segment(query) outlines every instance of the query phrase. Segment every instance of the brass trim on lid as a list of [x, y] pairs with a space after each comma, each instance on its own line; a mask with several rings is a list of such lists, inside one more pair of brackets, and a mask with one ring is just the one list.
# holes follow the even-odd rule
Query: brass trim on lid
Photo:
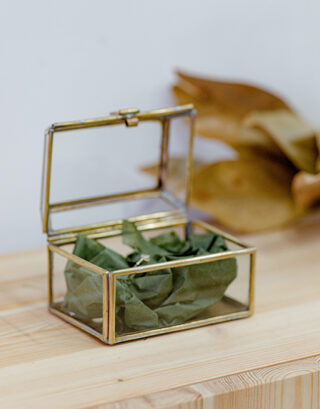
[[[112, 202], [143, 198], [160, 197], [172, 205], [172, 210], [159, 213], [159, 222], [167, 217], [176, 211], [178, 220], [186, 214], [191, 188], [192, 156], [194, 129], [194, 121], [196, 113], [192, 104], [187, 105], [155, 110], [142, 112], [135, 108], [124, 109], [111, 113], [110, 116], [98, 118], [76, 121], [55, 123], [47, 130], [43, 171], [43, 188], [41, 208], [43, 228], [43, 232], [47, 233], [50, 236], [58, 237], [60, 233], [64, 235], [75, 230], [81, 231], [81, 228], [64, 228], [54, 232], [50, 227], [50, 214], [58, 212], [97, 205]], [[50, 196], [52, 165], [53, 146], [54, 134], [60, 132], [106, 126], [123, 124], [127, 126], [135, 126], [144, 121], [156, 121], [162, 123], [162, 141], [160, 155], [158, 181], [155, 187], [151, 189], [115, 194], [81, 198], [74, 200], [54, 203], [50, 203]], [[169, 125], [170, 119], [184, 116], [190, 117], [190, 131], [188, 136], [189, 140], [187, 164], [186, 185], [186, 194], [183, 202], [175, 198], [166, 191], [166, 182], [168, 159], [168, 149]], [[155, 220], [155, 214], [151, 214], [150, 219]]]

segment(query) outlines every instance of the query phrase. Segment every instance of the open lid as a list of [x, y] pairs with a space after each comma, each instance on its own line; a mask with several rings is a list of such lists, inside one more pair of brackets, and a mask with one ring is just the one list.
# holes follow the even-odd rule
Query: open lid
[[[129, 219], [141, 223], [151, 223], [156, 225], [170, 218], [185, 218], [190, 194], [190, 181], [191, 177], [195, 111], [192, 104], [170, 108], [143, 112], [136, 109], [127, 109], [112, 113], [107, 117], [69, 122], [55, 123], [46, 131], [43, 169], [41, 207], [43, 230], [50, 237], [58, 237], [82, 231], [109, 229], [121, 224], [123, 219]], [[141, 166], [148, 166], [151, 161], [157, 163], [148, 170], [157, 175], [156, 179], [141, 171]], [[180, 176], [184, 175], [179, 186], [169, 183], [170, 178], [175, 176], [178, 171]], [[172, 155], [177, 156], [177, 147], [179, 152], [180, 162], [179, 170], [171, 163]]]

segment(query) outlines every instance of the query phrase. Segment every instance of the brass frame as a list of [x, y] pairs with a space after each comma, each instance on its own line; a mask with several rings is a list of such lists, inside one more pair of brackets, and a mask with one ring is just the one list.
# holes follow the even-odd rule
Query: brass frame
[[[143, 231], [182, 226], [187, 230], [188, 222], [186, 213], [191, 191], [192, 153], [194, 133], [195, 113], [192, 104], [183, 106], [140, 113], [137, 109], [121, 110], [108, 117], [71, 122], [53, 124], [46, 133], [45, 156], [43, 172], [41, 213], [42, 211], [43, 230], [48, 236], [48, 299], [50, 312], [58, 316], [66, 321], [98, 338], [105, 343], [112, 345], [117, 343], [216, 323], [248, 317], [253, 313], [254, 294], [255, 258], [256, 249], [243, 243], [232, 236], [206, 223], [199, 221], [191, 221], [192, 225], [199, 227], [207, 231], [219, 233], [226, 239], [238, 245], [241, 249], [203, 256], [191, 257], [180, 260], [142, 266], [110, 272], [99, 267], [64, 250], [61, 246], [76, 242], [77, 233], [82, 232], [91, 238], [98, 239], [121, 235], [122, 221], [118, 220], [70, 228], [64, 228], [54, 232], [50, 228], [50, 213], [90, 206], [122, 200], [129, 200], [134, 198], [159, 197], [172, 205], [173, 210], [145, 215], [131, 218], [136, 224], [139, 230]], [[248, 305], [241, 305], [246, 308], [235, 312], [163, 328], [138, 332], [116, 337], [115, 326], [116, 280], [121, 275], [137, 274], [160, 269], [204, 263], [233, 257], [241, 255], [250, 255], [250, 260]], [[50, 193], [52, 158], [54, 133], [64, 131], [94, 127], [121, 124], [128, 126], [137, 126], [140, 121], [160, 121], [162, 125], [162, 139], [159, 171], [157, 184], [154, 189], [81, 199], [66, 202], [50, 203]], [[102, 333], [59, 310], [54, 302], [53, 285], [53, 254], [57, 254], [82, 266], [102, 276], [103, 298], [102, 325]], [[187, 166], [187, 187], [184, 204], [180, 202], [165, 189], [166, 173], [168, 154], [169, 122], [172, 117], [188, 116], [190, 120], [189, 147]], [[225, 297], [229, 303], [241, 304], [238, 301]]]

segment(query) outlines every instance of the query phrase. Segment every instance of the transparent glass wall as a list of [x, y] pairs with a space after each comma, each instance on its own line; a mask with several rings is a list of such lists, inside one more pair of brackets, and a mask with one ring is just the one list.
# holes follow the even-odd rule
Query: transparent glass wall
[[63, 313], [101, 333], [102, 331], [102, 304], [103, 300], [102, 293], [102, 276], [86, 268], [55, 253], [51, 252], [52, 262], [52, 302], [51, 307]]
[[145, 273], [141, 272], [130, 275], [120, 276], [116, 278], [116, 336], [122, 336], [143, 331], [169, 327], [217, 317], [248, 310], [249, 306], [248, 302], [250, 266], [250, 255], [246, 254], [221, 260], [212, 261], [199, 264], [192, 264], [187, 266], [170, 268], [164, 268]]

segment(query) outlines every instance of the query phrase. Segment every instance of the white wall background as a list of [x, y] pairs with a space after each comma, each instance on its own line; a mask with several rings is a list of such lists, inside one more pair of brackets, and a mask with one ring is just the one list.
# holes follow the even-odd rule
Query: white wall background
[[145, 109], [173, 104], [170, 87], [174, 79], [174, 69], [178, 68], [219, 78], [249, 81], [277, 91], [285, 97], [308, 119], [316, 125], [320, 124], [320, 2], [316, 0], [274, 0], [270, 1], [240, 0], [169, 0], [155, 1], [49, 0], [0, 0], [0, 253], [41, 246], [46, 242], [41, 230], [39, 210], [40, 178], [42, 162], [43, 130], [52, 122], [105, 115], [114, 109], [133, 106]]

